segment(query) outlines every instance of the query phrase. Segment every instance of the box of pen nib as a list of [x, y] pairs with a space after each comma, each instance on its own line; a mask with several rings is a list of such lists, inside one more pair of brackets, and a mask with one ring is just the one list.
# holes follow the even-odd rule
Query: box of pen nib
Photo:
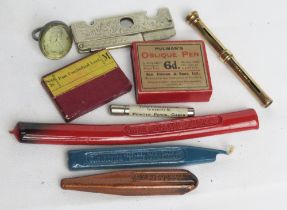
[[42, 84], [52, 98], [63, 117], [65, 121], [68, 122], [96, 108], [107, 103], [131, 90], [131, 84], [111, 55], [107, 50], [102, 50], [81, 59], [73, 63], [48, 74], [42, 77]]
[[133, 63], [133, 68], [135, 87], [136, 100], [138, 104], [151, 103], [162, 103], [185, 102], [200, 102], [209, 101], [212, 93], [212, 87], [206, 53], [204, 42], [199, 40], [200, 41], [159, 41], [135, 42], [132, 44], [131, 55]]

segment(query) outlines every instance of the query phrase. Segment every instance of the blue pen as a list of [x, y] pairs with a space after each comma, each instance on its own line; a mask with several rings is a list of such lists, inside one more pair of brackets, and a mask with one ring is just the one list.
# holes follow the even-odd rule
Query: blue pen
[[151, 167], [157, 167], [180, 166], [190, 164], [196, 164], [212, 162], [216, 160], [216, 154], [230, 154], [232, 150], [231, 146], [227, 151], [221, 150], [190, 146], [174, 145], [169, 145], [167, 146], [156, 146], [134, 147], [120, 147], [104, 148], [81, 150], [72, 150], [68, 152], [68, 165], [70, 170], [97, 169], [113, 169], [128, 168]]

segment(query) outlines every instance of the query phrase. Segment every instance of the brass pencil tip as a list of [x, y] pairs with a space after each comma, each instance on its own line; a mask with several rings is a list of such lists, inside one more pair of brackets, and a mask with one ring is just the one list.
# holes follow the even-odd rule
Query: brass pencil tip
[[186, 17], [186, 21], [191, 24], [192, 23], [198, 20], [196, 19], [199, 19], [199, 15], [197, 11], [193, 11], [189, 13]]

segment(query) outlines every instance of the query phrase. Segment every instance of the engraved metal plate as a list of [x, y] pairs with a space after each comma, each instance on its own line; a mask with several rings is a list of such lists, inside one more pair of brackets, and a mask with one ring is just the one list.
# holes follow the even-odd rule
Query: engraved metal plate
[[75, 42], [79, 52], [81, 53], [94, 51], [102, 49], [109, 49], [122, 47], [131, 45], [132, 42], [137, 41], [160, 40], [169, 38], [175, 35], [175, 30], [172, 18], [168, 9], [166, 8], [160, 8], [157, 13], [156, 17], [148, 17], [145, 12], [139, 12], [130, 14], [111, 17], [107, 18], [97, 19], [90, 25], [84, 22], [78, 22], [71, 25], [71, 27]]

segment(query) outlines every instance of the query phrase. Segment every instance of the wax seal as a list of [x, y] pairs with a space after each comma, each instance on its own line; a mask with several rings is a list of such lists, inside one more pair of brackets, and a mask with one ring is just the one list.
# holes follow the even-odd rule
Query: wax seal
[[218, 154], [230, 154], [233, 147], [228, 148], [228, 150], [223, 150], [181, 145], [165, 145], [161, 146], [115, 147], [88, 149], [72, 150], [68, 152], [68, 165], [70, 170], [75, 170], [96, 169], [94, 170], [109, 169], [135, 168], [144, 167], [172, 167], [193, 164], [199, 164], [213, 162], [215, 161]]
[[219, 114], [182, 118], [177, 119], [154, 122], [131, 124], [112, 124], [98, 125], [76, 124], [63, 124], [41, 123], [19, 122], [10, 133], [15, 135], [19, 142], [24, 143], [56, 144], [73, 145], [109, 145], [140, 144], [155, 143], [169, 141], [182, 140], [234, 132], [244, 131], [259, 128], [259, 123], [256, 111], [252, 109], [241, 110], [241, 111]]
[[61, 185], [62, 189], [69, 190], [73, 190], [97, 193], [101, 193], [117, 195], [128, 196], [140, 196], [163, 195], [181, 195], [189, 192], [195, 189], [198, 185], [198, 180], [196, 176], [189, 171], [181, 169], [147, 169], [143, 170], [124, 170], [79, 177], [71, 178], [66, 178], [61, 180]]
[[42, 27], [37, 28], [33, 30], [32, 35], [33, 39], [39, 42], [39, 46], [44, 56], [50, 59], [55, 60], [63, 58], [70, 50], [72, 46], [72, 35], [69, 26], [68, 26], [64, 23], [60, 21], [53, 21], [48, 23]]

